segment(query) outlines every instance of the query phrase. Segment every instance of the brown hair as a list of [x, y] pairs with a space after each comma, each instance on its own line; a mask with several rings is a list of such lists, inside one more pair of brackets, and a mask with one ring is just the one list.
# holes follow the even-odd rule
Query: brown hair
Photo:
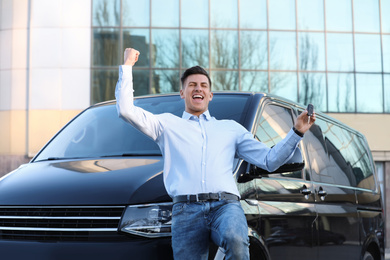
[[190, 68], [189, 68], [182, 74], [181, 79], [182, 88], [184, 88], [184, 83], [187, 77], [194, 74], [200, 74], [204, 75], [208, 78], [210, 89], [211, 91], [211, 86], [212, 84], [209, 76], [206, 70], [199, 66], [195, 66]]

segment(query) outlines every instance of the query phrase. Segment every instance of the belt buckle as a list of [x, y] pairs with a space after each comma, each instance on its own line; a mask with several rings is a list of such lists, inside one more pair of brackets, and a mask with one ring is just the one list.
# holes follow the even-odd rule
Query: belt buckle
[[198, 194], [195, 194], [196, 202], [199, 202], [199, 199]]
[[209, 194], [208, 192], [208, 200], [212, 201], [213, 200], [221, 200], [221, 194], [219, 193], [214, 193], [210, 192]]
[[190, 203], [191, 201], [191, 195], [188, 194], [186, 195], [187, 199], [187, 203]]
[[220, 192], [218, 192], [218, 200], [221, 201], [222, 199], [222, 193]]

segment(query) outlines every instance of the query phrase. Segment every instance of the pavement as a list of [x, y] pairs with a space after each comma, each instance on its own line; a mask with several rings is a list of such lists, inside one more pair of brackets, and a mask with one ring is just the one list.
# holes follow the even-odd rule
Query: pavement
[[390, 260], [390, 248], [386, 248], [385, 251], [385, 260]]

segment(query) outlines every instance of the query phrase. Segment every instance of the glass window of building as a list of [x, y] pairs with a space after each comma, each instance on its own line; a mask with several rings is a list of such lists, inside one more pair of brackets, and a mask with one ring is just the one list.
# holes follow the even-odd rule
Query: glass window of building
[[213, 0], [211, 1], [210, 2], [210, 15], [211, 27], [214, 28], [237, 28], [238, 26], [238, 4], [237, 0]]
[[241, 81], [241, 90], [244, 91], [267, 92], [269, 92], [268, 85], [268, 73], [266, 72], [252, 71], [243, 71], [242, 70], [240, 79]]
[[354, 69], [353, 41], [353, 37], [352, 34], [328, 33], [327, 36], [327, 69], [330, 71], [353, 71]]
[[380, 32], [379, 9], [379, 0], [366, 1], [368, 0], [353, 0], [354, 16], [354, 30], [357, 32]]
[[238, 84], [239, 82], [239, 76], [238, 71], [213, 71], [210, 76], [213, 83], [213, 91], [228, 90], [236, 91], [239, 90]]
[[95, 0], [93, 1], [92, 10], [92, 24], [95, 26], [119, 26], [120, 24], [120, 0]]
[[350, 73], [328, 73], [328, 112], [355, 112], [355, 93], [354, 74]]
[[390, 113], [390, 87], [387, 86], [390, 86], [390, 74], [385, 74], [384, 77], [384, 90], [385, 108], [385, 113]]
[[191, 0], [181, 0], [181, 27], [205, 28], [208, 28], [209, 24], [209, 9], [208, 0], [199, 0], [195, 1]]
[[270, 50], [270, 63], [269, 65], [271, 70], [296, 70], [297, 67], [296, 34], [295, 32], [277, 32], [271, 31], [269, 34], [270, 40], [269, 38]]
[[270, 75], [270, 93], [280, 96], [285, 97], [295, 102], [298, 102], [297, 87], [297, 73], [293, 72], [271, 72]]
[[123, 41], [123, 45], [125, 49], [128, 45], [135, 49], [139, 51], [140, 51], [141, 55], [140, 54], [139, 59], [135, 65], [135, 67], [149, 67], [150, 65], [150, 61], [149, 42], [150, 44], [149, 35], [149, 29], [123, 29], [123, 35], [122, 33]]
[[383, 57], [383, 71], [386, 73], [390, 73], [390, 35], [383, 35], [382, 38]]
[[98, 29], [93, 29], [93, 43], [92, 50], [93, 48], [92, 61], [93, 66], [117, 66], [121, 62], [119, 57], [120, 55], [119, 45], [120, 43], [120, 33], [119, 29], [109, 28], [102, 28]]
[[352, 32], [352, 0], [325, 0], [326, 16], [326, 29], [329, 31], [335, 31]]
[[122, 1], [122, 22], [123, 26], [142, 27], [148, 27], [150, 24], [150, 2], [148, 1], [130, 0], [125, 0], [127, 1]]
[[269, 7], [269, 28], [272, 29], [277, 29], [294, 30], [296, 29], [295, 6], [295, 0], [271, 0], [273, 1], [268, 1]]
[[178, 27], [179, 25], [179, 0], [165, 0], [163, 1], [151, 1], [152, 3], [152, 8], [151, 10], [152, 16], [151, 23], [152, 21], [152, 26], [157, 27]]
[[151, 44], [155, 47], [152, 50], [151, 60], [152, 62], [152, 66], [158, 68], [175, 68], [179, 67], [179, 34], [178, 30], [170, 29], [153, 29], [152, 32], [152, 39]]
[[388, 12], [389, 12], [390, 8], [390, 0], [381, 0], [381, 10], [382, 28], [382, 32], [386, 33], [390, 33], [390, 16]]
[[241, 31], [240, 38], [240, 63], [241, 69], [250, 69], [267, 70], [268, 66], [268, 52], [267, 33], [263, 31]]
[[266, 0], [239, 0], [240, 8], [239, 6], [240, 18], [240, 28], [249, 29], [267, 29], [267, 4]]
[[123, 62], [123, 50], [127, 47], [132, 47], [140, 51], [141, 55], [133, 70], [136, 95], [176, 91], [180, 89], [179, 76], [188, 67], [199, 65], [208, 70], [213, 80], [213, 90], [232, 90], [269, 92], [302, 103], [315, 102], [317, 108], [325, 112], [390, 113], [390, 19], [386, 12], [390, 7], [390, 0], [271, 0], [169, 0], [165, 1], [153, 0], [92, 0], [91, 101], [94, 103], [114, 98], [114, 88], [118, 74], [118, 66]]
[[211, 33], [211, 68], [237, 69], [238, 69], [238, 35], [237, 31], [233, 30], [212, 30]]
[[357, 112], [368, 113], [383, 113], [383, 109], [382, 76], [381, 74], [364, 74], [356, 73], [356, 80]]
[[178, 92], [180, 89], [180, 74], [178, 70], [154, 70], [153, 72], [152, 89], [152, 93], [163, 93]]
[[380, 35], [368, 34], [355, 34], [355, 59], [356, 71], [361, 72], [382, 72], [381, 46], [380, 39]]
[[310, 103], [315, 104], [316, 108], [320, 111], [326, 111], [326, 99], [327, 95], [326, 90], [326, 78], [325, 73], [299, 73], [299, 98], [298, 102], [302, 104], [306, 105]]
[[99, 102], [112, 99], [114, 98], [115, 85], [118, 79], [118, 69], [95, 69], [91, 71], [92, 77], [91, 100], [93, 104]]
[[[149, 70], [137, 70], [136, 67], [133, 71], [133, 87], [136, 94], [137, 92], [137, 95], [146, 95], [154, 92], [149, 88], [150, 84], [150, 77]], [[115, 86], [116, 82], [112, 85], [110, 86]], [[118, 76], [119, 75], [116, 75], [116, 79]]]
[[324, 30], [324, 0], [297, 0], [297, 6], [298, 30]]
[[305, 71], [309, 70], [314, 71], [325, 71], [325, 41], [323, 33], [312, 33], [307, 32], [298, 34], [299, 56], [299, 66], [300, 70], [305, 70]]
[[182, 30], [181, 33], [182, 62], [183, 68], [187, 68], [198, 65], [206, 68], [209, 67], [209, 34], [208, 30], [203, 30], [190, 29], [186, 30]]

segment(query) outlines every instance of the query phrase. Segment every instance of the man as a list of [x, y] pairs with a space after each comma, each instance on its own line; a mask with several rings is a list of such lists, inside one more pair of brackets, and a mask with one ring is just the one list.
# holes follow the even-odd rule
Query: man
[[124, 58], [125, 62], [120, 68], [119, 77], [115, 92], [119, 116], [133, 125], [156, 142], [161, 149], [164, 159], [164, 184], [169, 195], [173, 198], [172, 237], [172, 246], [175, 259], [208, 259], [209, 239], [224, 250], [227, 259], [249, 259], [249, 247], [247, 222], [239, 201], [239, 193], [232, 173], [233, 161], [236, 154], [247, 161], [267, 170], [272, 171], [278, 168], [292, 157], [303, 135], [315, 121], [315, 114], [308, 121], [307, 110], [298, 117], [295, 126], [284, 139], [271, 149], [254, 139], [252, 134], [239, 124], [232, 120], [217, 120], [209, 115], [208, 106], [213, 97], [210, 78], [205, 70], [198, 66], [190, 68], [184, 72], [181, 79], [182, 85], [180, 96], [185, 100], [185, 110], [181, 118], [168, 113], [156, 115], [133, 105], [132, 67], [138, 59], [139, 52], [131, 48], [125, 50]]

